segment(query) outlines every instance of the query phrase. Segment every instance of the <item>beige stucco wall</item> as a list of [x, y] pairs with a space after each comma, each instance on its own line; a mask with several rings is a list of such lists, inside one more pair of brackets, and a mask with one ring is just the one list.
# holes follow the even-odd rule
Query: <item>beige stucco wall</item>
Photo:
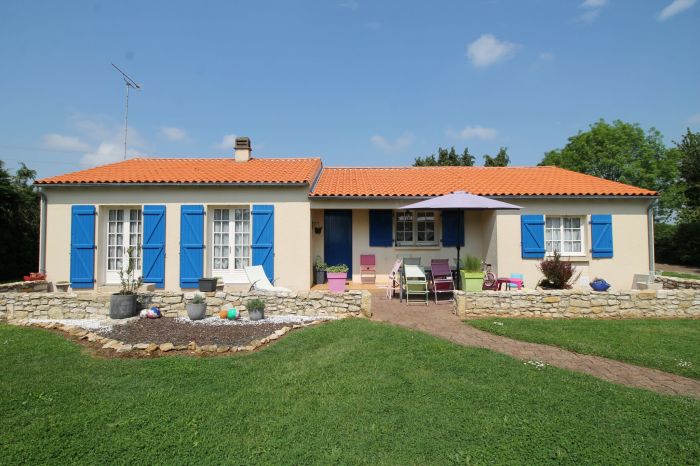
[[[541, 273], [537, 269], [538, 259], [522, 259], [520, 247], [520, 214], [531, 214], [585, 216], [584, 231], [584, 249], [586, 253], [584, 257], [573, 256], [564, 258], [573, 262], [580, 277], [580, 287], [587, 288], [587, 283], [597, 276], [605, 279], [615, 288], [621, 290], [631, 289], [634, 274], [649, 274], [649, 264], [647, 210], [650, 200], [642, 199], [551, 199], [547, 200], [533, 199], [515, 199], [511, 201], [523, 207], [522, 211], [500, 211], [497, 217], [497, 242], [498, 246], [496, 268], [497, 274], [507, 276], [512, 273], [524, 273], [527, 287], [534, 287], [541, 277]], [[613, 258], [593, 259], [590, 254], [591, 240], [589, 223], [591, 214], [612, 214], [613, 244]]]
[[[649, 269], [647, 210], [650, 201], [645, 199], [552, 199], [510, 198], [501, 200], [524, 207], [522, 211], [466, 211], [465, 216], [465, 246], [461, 251], [461, 255], [469, 254], [483, 259], [492, 264], [496, 274], [506, 276], [515, 273], [524, 273], [526, 286], [533, 288], [542, 277], [536, 267], [540, 259], [521, 259], [520, 214], [568, 215], [585, 217], [584, 232], [586, 252], [590, 249], [590, 227], [588, 223], [591, 214], [613, 214], [613, 228], [614, 257], [609, 259], [592, 259], [588, 251], [585, 256], [565, 258], [574, 262], [583, 287], [587, 287], [587, 281], [597, 276], [604, 278], [617, 289], [626, 290], [632, 288], [632, 279], [635, 274], [647, 274]], [[353, 281], [360, 281], [359, 268], [359, 256], [364, 253], [375, 254], [377, 263], [378, 282], [383, 283], [395, 260], [400, 257], [421, 257], [422, 264], [428, 264], [432, 258], [450, 258], [451, 264], [456, 255], [456, 248], [437, 248], [369, 247], [369, 209], [397, 209], [413, 200], [311, 200], [311, 219], [323, 225], [323, 209], [353, 209]], [[323, 235], [312, 234], [311, 257], [323, 256]], [[440, 222], [438, 218], [437, 233], [441, 239]]]
[[[180, 205], [185, 204], [203, 204], [207, 208], [215, 205], [226, 206], [261, 204], [273, 204], [275, 208], [275, 254], [274, 263], [277, 285], [297, 290], [307, 290], [311, 282], [310, 204], [307, 197], [308, 187], [278, 187], [262, 186], [240, 187], [191, 187], [169, 186], [165, 187], [50, 187], [44, 188], [47, 198], [46, 269], [49, 281], [68, 281], [70, 276], [70, 244], [71, 206], [75, 204], [93, 204], [98, 208], [97, 229], [96, 274], [97, 286], [104, 284], [104, 262], [105, 258], [103, 217], [109, 206], [139, 206], [147, 204], [161, 204], [166, 206], [166, 263], [165, 290], [178, 290], [180, 261], [179, 241], [180, 231]], [[208, 250], [205, 246], [205, 260], [204, 275], [210, 274], [211, 268]], [[210, 244], [211, 236], [205, 221], [205, 244]]]

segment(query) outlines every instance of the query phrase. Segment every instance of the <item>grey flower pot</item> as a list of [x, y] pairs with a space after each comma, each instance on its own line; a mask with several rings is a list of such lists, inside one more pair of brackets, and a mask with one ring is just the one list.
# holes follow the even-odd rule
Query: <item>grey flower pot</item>
[[255, 321], [264, 319], [264, 310], [262, 309], [251, 309], [247, 312], [249, 312], [249, 318], [251, 321]]
[[136, 316], [138, 314], [137, 301], [137, 294], [129, 295], [113, 294], [110, 299], [110, 318], [115, 319], [122, 319]]
[[186, 305], [187, 313], [190, 320], [201, 320], [205, 318], [207, 305], [206, 303], [202, 303], [198, 304], [191, 303]]

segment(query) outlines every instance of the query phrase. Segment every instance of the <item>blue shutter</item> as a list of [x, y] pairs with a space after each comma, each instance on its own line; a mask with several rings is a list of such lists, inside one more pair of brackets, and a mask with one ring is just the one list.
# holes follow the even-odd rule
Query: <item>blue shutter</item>
[[203, 275], [204, 243], [204, 207], [201, 205], [181, 205], [181, 212], [180, 253], [180, 288], [198, 288], [198, 281]]
[[390, 210], [369, 210], [369, 245], [376, 247], [391, 247], [393, 244], [392, 228], [393, 218], [393, 212]]
[[613, 258], [612, 216], [609, 214], [604, 214], [602, 215], [591, 215], [591, 236], [592, 246], [591, 250], [593, 258]]
[[252, 214], [252, 219], [253, 223], [252, 228], [252, 265], [262, 265], [266, 275], [270, 282], [274, 283], [274, 205], [253, 205]]
[[164, 288], [165, 263], [165, 243], [166, 231], [165, 218], [166, 208], [162, 205], [145, 205], [143, 209], [143, 242], [142, 246], [143, 256], [143, 279], [145, 283], [153, 283], [156, 287], [160, 289]]
[[544, 227], [545, 223], [543, 215], [521, 215], [521, 238], [522, 258], [543, 258], [545, 254], [544, 233]]
[[461, 247], [465, 245], [464, 236], [464, 212], [460, 210], [446, 210], [442, 212], [442, 243], [443, 247]]
[[73, 205], [71, 211], [71, 233], [70, 266], [70, 277], [71, 287], [76, 289], [85, 288], [93, 288], [95, 280], [94, 275], [95, 241], [95, 207], [91, 205]]

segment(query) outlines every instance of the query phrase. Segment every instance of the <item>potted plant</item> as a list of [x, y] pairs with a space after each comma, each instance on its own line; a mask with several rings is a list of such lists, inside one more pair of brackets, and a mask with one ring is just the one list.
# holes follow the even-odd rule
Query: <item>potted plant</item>
[[200, 278], [198, 282], [198, 287], [199, 291], [204, 292], [211, 292], [216, 291], [217, 281], [218, 283], [218, 278], [214, 277], [207, 277], [203, 278]]
[[256, 298], [251, 300], [246, 303], [246, 308], [248, 311], [250, 320], [253, 321], [264, 319], [265, 302], [258, 298]]
[[470, 255], [466, 255], [463, 261], [463, 266], [460, 271], [461, 287], [463, 291], [468, 291], [473, 292], [482, 290], [484, 275], [481, 264], [481, 260], [478, 258]]
[[554, 255], [542, 261], [537, 267], [545, 277], [539, 282], [538, 286], [544, 289], [550, 289], [559, 290], [572, 288], [572, 283], [578, 279], [578, 275], [574, 277], [575, 270], [573, 264], [568, 261], [562, 261], [559, 253], [555, 251]]
[[331, 266], [326, 267], [326, 275], [329, 287], [329, 291], [337, 293], [343, 293], [345, 290], [345, 285], [347, 278], [347, 273], [349, 269], [348, 265], [342, 264]]
[[326, 273], [327, 265], [318, 255], [315, 260], [314, 267], [314, 280], [315, 284], [324, 284], [326, 280]]
[[115, 319], [121, 319], [135, 316], [138, 312], [137, 305], [137, 291], [144, 281], [141, 276], [135, 278], [136, 264], [136, 260], [133, 254], [134, 246], [127, 248], [128, 259], [126, 270], [120, 270], [119, 274], [121, 285], [121, 290], [117, 293], [111, 295], [110, 302], [110, 318]]
[[186, 306], [187, 313], [190, 320], [202, 320], [206, 315], [206, 311], [207, 305], [203, 295], [195, 294], [190, 302]]

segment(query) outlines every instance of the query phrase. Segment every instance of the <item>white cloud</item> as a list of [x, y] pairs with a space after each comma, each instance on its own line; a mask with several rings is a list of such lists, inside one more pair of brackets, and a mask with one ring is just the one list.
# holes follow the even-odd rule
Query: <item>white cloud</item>
[[[85, 166], [95, 166], [117, 162], [123, 160], [124, 156], [124, 148], [123, 143], [113, 142], [102, 142], [95, 151], [88, 152], [82, 156], [80, 163]], [[128, 149], [127, 154], [128, 158], [142, 156], [143, 154], [139, 151], [135, 149]]]
[[237, 136], [236, 134], [228, 134], [223, 136], [222, 140], [218, 145], [217, 143], [216, 148], [233, 150], [235, 144], [235, 140]]
[[159, 134], [163, 137], [172, 141], [182, 141], [187, 140], [188, 136], [185, 130], [180, 128], [174, 127], [164, 127], [166, 126], [160, 128]]
[[578, 17], [578, 20], [584, 23], [588, 23], [589, 24], [596, 20], [600, 13], [600, 9], [593, 9], [595, 10], [590, 10], [583, 13]]
[[474, 66], [481, 68], [490, 66], [500, 61], [507, 60], [516, 52], [520, 45], [511, 42], [499, 40], [491, 34], [484, 34], [467, 46], [467, 55]]
[[664, 21], [692, 7], [696, 2], [696, 0], [674, 0], [668, 5], [659, 13], [658, 18], [660, 21]]
[[76, 137], [63, 135], [55, 133], [50, 133], [42, 136], [42, 146], [48, 149], [59, 151], [69, 151], [82, 152], [91, 150], [90, 145]]
[[697, 114], [692, 115], [688, 118], [687, 123], [688, 125], [693, 126], [697, 125], [700, 126], [700, 113], [695, 113]]
[[472, 139], [495, 139], [498, 135], [498, 129], [485, 127], [480, 125], [472, 126], [469, 125], [458, 131], [449, 128], [446, 132], [448, 136], [459, 139], [467, 140]]
[[340, 2], [338, 5], [341, 7], [346, 8], [352, 10], [356, 10], [359, 8], [359, 4], [357, 1], [353, 0], [348, 0], [346, 1]]
[[607, 4], [607, 0], [586, 0], [579, 6], [582, 8], [599, 8], [604, 6]]
[[404, 132], [393, 141], [389, 140], [383, 136], [379, 135], [375, 135], [370, 138], [370, 141], [376, 146], [386, 152], [394, 152], [399, 151], [408, 147], [412, 144], [415, 138], [411, 132]]
[[538, 57], [540, 59], [539, 60], [547, 62], [555, 60], [554, 59], [554, 54], [549, 52], [541, 52]]

